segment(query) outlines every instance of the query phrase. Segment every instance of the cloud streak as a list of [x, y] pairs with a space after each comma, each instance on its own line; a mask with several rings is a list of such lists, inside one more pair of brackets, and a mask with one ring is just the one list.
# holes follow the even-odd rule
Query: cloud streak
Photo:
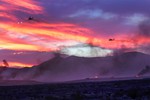
[[[39, 2], [38, 2], [34, 0], [30, 0], [22, 1], [18, 0], [14, 2], [15, 1], [9, 0], [1, 0], [1, 1], [3, 5], [4, 6], [0, 7], [0, 9], [2, 9], [7, 11], [11, 10], [10, 11], [14, 10], [12, 11], [16, 10], [28, 13], [43, 13], [43, 9], [40, 5], [39, 7]], [[10, 8], [11, 6], [11, 9], [7, 8], [8, 6], [8, 4]]]
[[91, 19], [100, 18], [101, 19], [108, 20], [116, 17], [116, 15], [112, 13], [105, 12], [100, 9], [90, 9], [92, 10], [88, 9], [86, 10], [81, 10], [75, 13], [70, 15], [69, 17], [74, 17], [72, 18], [78, 17], [82, 17]]

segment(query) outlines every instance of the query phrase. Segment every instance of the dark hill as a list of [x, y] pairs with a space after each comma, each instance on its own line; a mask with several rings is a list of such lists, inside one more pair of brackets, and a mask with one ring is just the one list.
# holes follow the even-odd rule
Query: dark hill
[[[64, 57], [60, 54], [58, 54], [53, 58], [45, 62], [44, 62], [37, 66], [31, 67], [33, 68], [14, 69], [10, 69], [8, 68], [0, 72], [1, 78], [4, 79], [26, 79], [31, 79], [43, 81], [60, 81], [73, 80], [80, 79], [97, 76], [100, 77], [115, 77], [126, 76], [124, 77], [136, 76], [141, 70], [145, 69], [145, 66], [150, 65], [150, 55], [148, 55], [138, 52], [130, 52], [122, 54], [113, 56], [103, 57], [88, 58], [71, 56], [67, 57]], [[150, 74], [146, 72], [147, 73], [143, 74], [141, 75], [146, 75]]]

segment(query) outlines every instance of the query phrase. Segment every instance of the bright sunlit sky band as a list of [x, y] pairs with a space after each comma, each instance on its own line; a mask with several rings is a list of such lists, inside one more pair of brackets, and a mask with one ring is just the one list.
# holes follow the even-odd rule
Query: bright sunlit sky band
[[[51, 58], [51, 51], [59, 50], [63, 53], [70, 55], [82, 56], [86, 57], [99, 56], [104, 56], [108, 55], [114, 51], [119, 49], [128, 50], [132, 50], [141, 51], [146, 53], [150, 53], [149, 51], [150, 37], [150, 29], [149, 11], [150, 1], [148, 0], [137, 1], [137, 0], [88, 0], [28, 0], [1, 0], [0, 3], [0, 55], [1, 53], [0, 60], [7, 59], [14, 66], [22, 65], [23, 66], [38, 64], [45, 60]], [[34, 60], [27, 61], [30, 57]], [[29, 21], [29, 17], [33, 17], [33, 19]], [[109, 39], [114, 39], [114, 41], [109, 41]]]

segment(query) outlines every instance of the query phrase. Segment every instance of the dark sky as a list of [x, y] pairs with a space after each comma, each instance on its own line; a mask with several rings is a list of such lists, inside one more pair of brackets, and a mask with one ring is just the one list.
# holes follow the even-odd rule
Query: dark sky
[[[8, 59], [13, 66], [15, 66], [14, 62], [15, 63], [25, 65], [23, 66], [35, 64], [39, 61], [36, 59], [42, 59], [41, 61], [51, 58], [51, 51], [60, 50], [60, 49], [67, 54], [71, 54], [79, 56], [86, 56], [85, 54], [90, 52], [88, 50], [95, 52], [95, 48], [91, 49], [87, 43], [98, 47], [96, 49], [98, 56], [103, 56], [116, 50], [120, 49], [133, 50], [149, 53], [149, 48], [150, 38], [149, 40], [150, 32], [150, 25], [149, 21], [150, 11], [150, 0], [14, 0], [16, 1], [8, 0], [1, 0], [0, 3], [0, 39], [0, 48], [1, 60]], [[115, 38], [115, 41], [107, 41], [111, 38]], [[29, 17], [33, 17], [30, 21]], [[93, 52], [92, 54], [87, 56], [93, 56]], [[81, 53], [85, 51], [86, 53]]]

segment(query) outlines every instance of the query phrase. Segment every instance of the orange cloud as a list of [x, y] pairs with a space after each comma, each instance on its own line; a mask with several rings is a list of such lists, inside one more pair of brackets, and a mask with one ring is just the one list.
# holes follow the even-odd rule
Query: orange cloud
[[8, 13], [2, 12], [1, 11], [0, 16], [1, 18], [5, 18], [13, 20], [14, 20], [18, 19], [14, 16]]
[[129, 48], [135, 48], [141, 45], [146, 43], [146, 44], [150, 43], [149, 38], [147, 37], [137, 37], [131, 38], [127, 36], [118, 35], [112, 37], [116, 37], [114, 41], [109, 41], [109, 37], [99, 36], [95, 36], [95, 32], [94, 32], [89, 29], [81, 27], [77, 25], [65, 23], [59, 23], [55, 24], [35, 21], [34, 20], [30, 21], [28, 20], [20, 22], [17, 22], [17, 17], [13, 12], [17, 10], [24, 12], [34, 14], [32, 13], [39, 14], [44, 13], [44, 8], [40, 6], [39, 2], [34, 0], [24, 0], [26, 1], [20, 0], [16, 0], [15, 2], [12, 0], [1, 0], [1, 2], [5, 2], [0, 6], [0, 11], [2, 11], [2, 13], [0, 13], [0, 17], [10, 19], [14, 21], [1, 22], [0, 25], [0, 34], [6, 34], [1, 36], [0, 46], [2, 49], [21, 50], [44, 51], [47, 51], [59, 49], [59, 46], [64, 45], [66, 46], [71, 44], [71, 42], [73, 46], [75, 44], [71, 41], [78, 42], [86, 43], [102, 47], [112, 49], [118, 48], [122, 48], [122, 46]]
[[[0, 9], [2, 12], [0, 15], [0, 17], [9, 19], [13, 21], [1, 22], [0, 25], [0, 34], [6, 34], [1, 37], [0, 45], [2, 49], [21, 50], [35, 50], [39, 51], [44, 50], [46, 51], [55, 50], [59, 48], [57, 46], [65, 45], [65, 43], [70, 45], [71, 44], [70, 41], [85, 42], [86, 42], [89, 37], [88, 34], [93, 34], [91, 33], [93, 32], [88, 29], [77, 26], [77, 25], [65, 23], [53, 24], [41, 22], [31, 21], [28, 22], [28, 20], [25, 22], [17, 22], [17, 17], [13, 12], [17, 10], [28, 13], [34, 13], [39, 14], [44, 12], [43, 8], [41, 7], [37, 1], [32, 0], [28, 0], [24, 1], [20, 0], [15, 1], [15, 2], [11, 0], [2, 0], [0, 1], [4, 3], [1, 6], [0, 4]], [[67, 40], [70, 43], [66, 43]], [[58, 45], [54, 45], [56, 44], [56, 41]]]
[[[20, 10], [24, 12], [33, 13], [33, 12], [36, 13], [42, 13], [43, 12], [43, 8], [40, 6], [38, 6], [38, 2], [33, 0], [24, 0], [26, 1], [22, 0], [15, 0], [17, 1], [9, 0], [1, 0], [1, 1], [7, 4], [4, 6], [8, 6], [9, 5], [13, 11], [15, 9], [16, 10]], [[4, 10], [4, 7], [0, 7], [0, 8]], [[9, 8], [6, 10], [11, 10]], [[23, 9], [20, 9], [21, 6]]]
[[[73, 25], [69, 26], [67, 30], [67, 32], [62, 30], [59, 30], [59, 28], [63, 28], [67, 26], [66, 25], [65, 23], [65, 26], [64, 26], [60, 24], [61, 25], [57, 24], [59, 25], [53, 24], [55, 25], [51, 24], [45, 24], [47, 25], [45, 29], [45, 27], [43, 27], [43, 23], [39, 24], [41, 23], [34, 24], [28, 23], [19, 24], [15, 23], [17, 24], [7, 23], [0, 23], [0, 27], [4, 30], [5, 30], [5, 34], [7, 34], [6, 38], [10, 34], [10, 38], [16, 38], [21, 41], [22, 40], [26, 41], [24, 42], [29, 42], [30, 39], [30, 44], [37, 45], [38, 45], [42, 47], [42, 45], [40, 45], [40, 44], [40, 42], [42, 43], [44, 41], [48, 41], [50, 42], [49, 45], [50, 45], [52, 39], [53, 40], [60, 41], [73, 40], [81, 42], [86, 42], [88, 38], [84, 33], [88, 34], [88, 33], [92, 32], [90, 30], [82, 28], [78, 28], [77, 26]], [[23, 39], [19, 38], [22, 36], [27, 36], [26, 38], [28, 39]], [[16, 34], [19, 35], [15, 37], [11, 35], [12, 34]], [[39, 44], [38, 44], [34, 43], [34, 40], [36, 40]], [[49, 27], [49, 26], [53, 27], [52, 29], [47, 27]], [[11, 41], [16, 42], [12, 39], [8, 39], [9, 40], [13, 40]], [[71, 30], [74, 29], [73, 31]], [[82, 35], [81, 33], [82, 30]], [[85, 33], [84, 31], [85, 29]], [[17, 42], [19, 42], [18, 40]], [[75, 35], [76, 34], [78, 35]]]
[[0, 10], [3, 11], [9, 9], [4, 6], [4, 5], [0, 5]]
[[[5, 34], [11, 35], [9, 37], [9, 39], [5, 37], [5, 39], [10, 41], [6, 46], [1, 43], [1, 47], [5, 47], [5, 49], [13, 49], [13, 46], [16, 46], [15, 50], [16, 49], [27, 50], [36, 50], [40, 51], [43, 50], [47, 51], [51, 50], [55, 50], [58, 48], [57, 45], [52, 45], [52, 44], [57, 42], [58, 45], [61, 42], [69, 41], [71, 41], [69, 40], [78, 42], [87, 43], [98, 46], [111, 49], [126, 47], [129, 48], [135, 48], [143, 44], [144, 43], [150, 43], [150, 42], [149, 38], [143, 37], [134, 37], [134, 38], [126, 36], [119, 35], [115, 36], [114, 35], [115, 39], [114, 41], [109, 41], [109, 38], [102, 36], [104, 37], [95, 37], [92, 31], [88, 29], [77, 26], [77, 25], [61, 23], [57, 24], [42, 23], [34, 22], [28, 23], [30, 22], [23, 22], [22, 24], [12, 23], [0, 23], [0, 27], [4, 30], [5, 30]], [[16, 36], [12, 36], [12, 34], [16, 34]], [[66, 45], [67, 47], [67, 42]], [[11, 46], [9, 45], [12, 44]], [[25, 49], [23, 48], [26, 47]]]

